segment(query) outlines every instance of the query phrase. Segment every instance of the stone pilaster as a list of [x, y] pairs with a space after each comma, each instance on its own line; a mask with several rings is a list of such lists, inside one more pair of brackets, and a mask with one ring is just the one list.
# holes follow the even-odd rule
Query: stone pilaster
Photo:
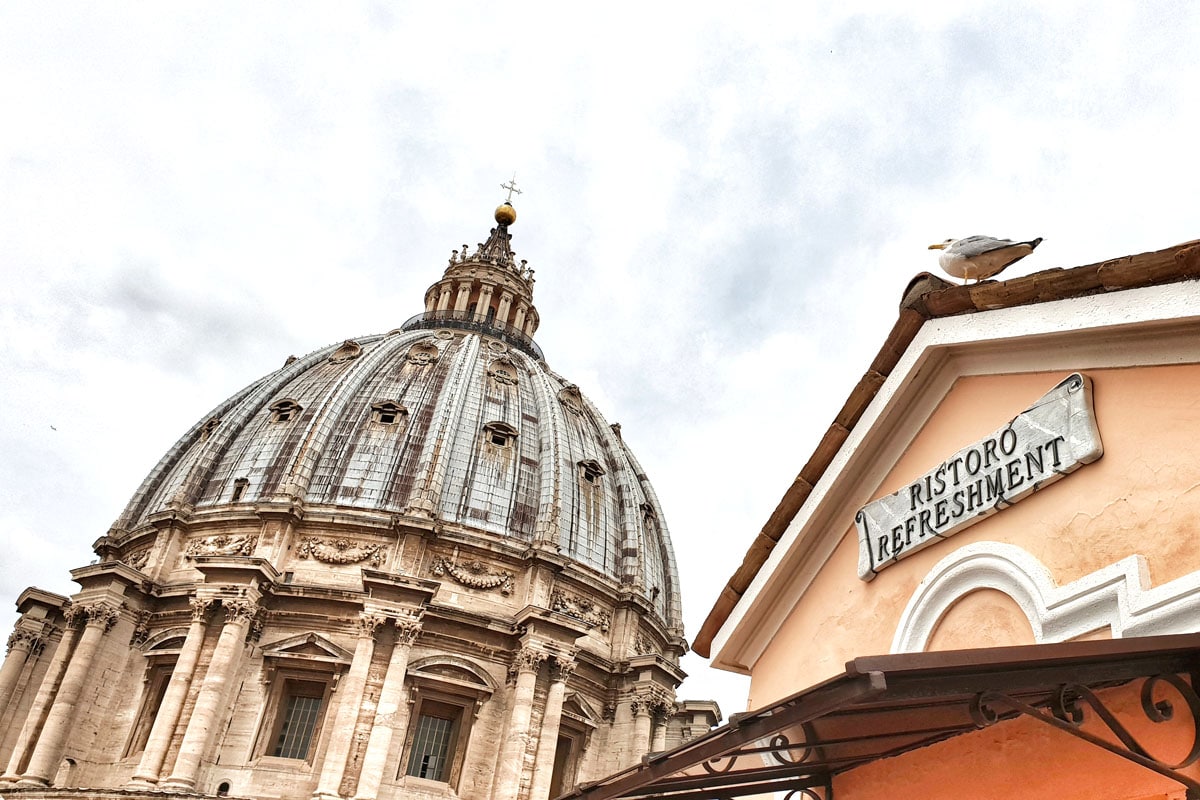
[[30, 757], [28, 765], [17, 783], [17, 787], [46, 787], [57, 772], [70, 731], [79, 697], [92, 668], [92, 661], [104, 635], [117, 621], [119, 612], [115, 605], [101, 602], [83, 607], [86, 623], [74, 653], [71, 658]]
[[27, 715], [4, 773], [0, 778], [0, 787], [10, 786], [18, 780], [27, 757], [35, 745], [44, 720], [56, 696], [81, 633], [79, 624], [87, 617], [79, 606], [71, 605], [65, 608], [63, 612], [67, 625], [66, 631], [58, 646]]
[[187, 695], [190, 688], [203, 643], [208, 615], [214, 601], [199, 598], [191, 600], [192, 620], [187, 635], [169, 681], [168, 686], [158, 710], [140, 761], [127, 788], [148, 788], [157, 784], [166, 755], [180, 718]]
[[225, 621], [191, 713], [171, 775], [159, 785], [165, 791], [193, 791], [201, 762], [211, 742], [213, 732], [225, 704], [228, 685], [236, 675], [244, 647], [247, 629], [259, 610], [256, 603], [245, 600], [221, 601], [225, 612]]
[[476, 310], [476, 317], [481, 320], [486, 318], [490, 305], [493, 293], [493, 287], [490, 285], [483, 285], [481, 289]]
[[512, 705], [507, 735], [502, 745], [492, 795], [493, 800], [513, 800], [517, 797], [524, 770], [524, 758], [530, 739], [530, 725], [536, 680], [540, 666], [547, 656], [540, 651], [525, 646], [518, 654], [513, 666], [516, 673], [516, 681], [512, 696]]
[[468, 307], [471, 288], [471, 284], [469, 281], [464, 283], [459, 284], [457, 296], [454, 309], [455, 312], [466, 312]]
[[403, 689], [411, 647], [421, 631], [421, 624], [417, 619], [405, 618], [395, 621], [396, 639], [379, 698], [366, 752], [363, 759], [355, 800], [375, 800], [378, 794], [394, 732], [405, 730], [407, 704], [403, 702]]
[[509, 314], [511, 307], [513, 296], [511, 292], [506, 290], [501, 292], [496, 316], [496, 320], [505, 325], [509, 324]]
[[331, 728], [318, 784], [313, 796], [317, 798], [340, 798], [339, 792], [353, 740], [353, 732], [362, 704], [370, 663], [374, 653], [375, 635], [379, 627], [386, 619], [381, 615], [363, 612], [358, 621], [358, 640], [349, 671], [341, 682], [338, 691], [340, 698], [333, 724]]
[[551, 664], [550, 675], [551, 681], [547, 696], [538, 745], [529, 800], [548, 800], [551, 780], [553, 773], [559, 730], [561, 722], [566, 683], [575, 669], [575, 661], [556, 657]]
[[7, 652], [3, 663], [0, 667], [0, 716], [4, 713], [11, 698], [16, 685], [32, 652], [41, 644], [41, 634], [17, 626], [7, 641]]

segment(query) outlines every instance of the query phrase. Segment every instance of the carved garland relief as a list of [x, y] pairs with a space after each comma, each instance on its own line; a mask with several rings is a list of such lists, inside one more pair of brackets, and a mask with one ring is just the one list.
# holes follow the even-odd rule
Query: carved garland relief
[[232, 535], [221, 534], [196, 538], [189, 541], [185, 554], [187, 558], [194, 558], [200, 556], [248, 556], [252, 554], [257, 543], [257, 536], [249, 535]]
[[570, 594], [556, 589], [551, 595], [551, 606], [552, 610], [580, 620], [590, 627], [599, 628], [602, 632], [608, 633], [611, 623], [611, 615], [588, 598]]
[[432, 575], [440, 577], [447, 574], [462, 585], [481, 590], [498, 589], [505, 596], [510, 595], [513, 590], [513, 574], [506, 571], [491, 573], [483, 562], [479, 560], [457, 563], [446, 557], [439, 557], [433, 560], [430, 571]]
[[368, 562], [377, 567], [381, 565], [387, 555], [385, 546], [381, 544], [356, 544], [345, 538], [325, 539], [314, 537], [303, 537], [297, 550], [297, 556], [302, 559], [312, 558], [323, 563], [340, 565]]

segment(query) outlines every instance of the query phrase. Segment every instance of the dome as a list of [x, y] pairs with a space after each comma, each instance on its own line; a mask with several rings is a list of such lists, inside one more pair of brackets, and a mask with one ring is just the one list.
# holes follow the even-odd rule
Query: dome
[[[515, 263], [503, 221], [473, 256], [456, 251], [444, 277], [427, 292], [427, 310], [389, 333], [348, 339], [293, 360], [229, 398], [192, 426], [151, 472], [117, 521], [110, 538], [120, 540], [166, 516], [184, 515], [193, 526], [241, 514], [291, 509], [307, 517], [339, 514], [384, 515], [395, 525], [425, 525], [498, 548], [545, 549], [611, 581], [615, 591], [639, 594], [670, 631], [682, 633], [676, 565], [661, 509], [644, 472], [622, 439], [619, 425], [610, 425], [577, 386], [550, 370], [530, 336], [538, 318], [531, 304], [532, 270]], [[437, 306], [437, 299], [470, 282], [465, 310]]]
[[550, 369], [533, 337], [540, 320], [532, 301], [533, 271], [510, 250], [511, 214], [499, 214], [486, 242], [454, 251], [441, 276], [424, 294], [424, 310], [392, 331], [336, 342], [285, 364], [227, 399], [195, 423], [153, 468], [113, 526], [94, 545], [99, 560], [70, 573], [81, 589], [69, 598], [30, 587], [17, 602], [22, 613], [0, 672], [0, 715], [14, 734], [0, 740], [0, 788], [36, 787], [44, 798], [122, 796], [150, 800], [170, 791], [212, 796], [377, 800], [547, 800], [705, 732], [720, 716], [715, 703], [677, 703], [685, 652], [676, 567], [661, 509], [648, 480], [620, 435], [576, 386]]

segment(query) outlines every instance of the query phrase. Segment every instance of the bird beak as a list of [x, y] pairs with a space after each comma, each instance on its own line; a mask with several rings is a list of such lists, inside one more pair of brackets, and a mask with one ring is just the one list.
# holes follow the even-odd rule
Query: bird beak
[[932, 250], [936, 249], [941, 250], [945, 248], [945, 243], [938, 243], [936, 244], [932, 244], [928, 246], [928, 249]]

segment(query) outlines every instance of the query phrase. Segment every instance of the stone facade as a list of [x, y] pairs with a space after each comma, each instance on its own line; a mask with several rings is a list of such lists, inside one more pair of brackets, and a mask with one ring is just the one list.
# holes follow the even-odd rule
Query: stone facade
[[13, 797], [97, 796], [153, 796], [168, 792], [264, 798], [462, 797], [477, 800], [544, 800], [580, 781], [596, 779], [706, 730], [719, 719], [715, 704], [678, 704], [679, 657], [685, 652], [674, 558], [662, 511], [642, 470], [620, 437], [576, 387], [549, 370], [532, 338], [539, 317], [532, 304], [532, 271], [513, 258], [508, 230], [516, 214], [505, 204], [487, 241], [470, 256], [464, 246], [426, 295], [426, 312], [386, 335], [349, 340], [289, 362], [217, 407], [188, 431], [152, 470], [111, 530], [94, 544], [100, 561], [71, 572], [82, 589], [69, 599], [30, 588], [18, 601], [20, 617], [0, 671], [0, 792]]

